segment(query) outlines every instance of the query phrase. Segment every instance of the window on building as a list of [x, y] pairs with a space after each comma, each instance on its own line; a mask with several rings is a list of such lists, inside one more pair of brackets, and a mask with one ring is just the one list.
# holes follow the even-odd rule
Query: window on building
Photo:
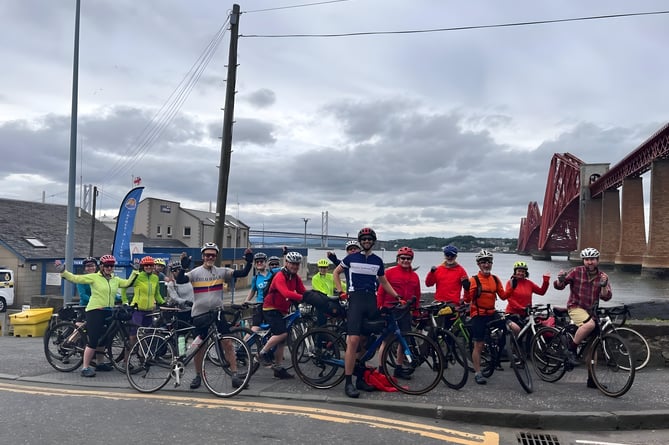
[[172, 226], [169, 226], [168, 224], [167, 229], [166, 235], [169, 237], [173, 236], [172, 235]]
[[39, 239], [30, 237], [31, 238], [24, 238], [26, 242], [27, 242], [33, 247], [42, 248], [46, 248], [47, 246], [42, 242]]
[[156, 232], [156, 236], [160, 237], [161, 235], [162, 237], [162, 230], [160, 225], [157, 225]]
[[191, 235], [191, 227], [189, 226], [185, 226], [183, 230], [183, 236], [186, 237], [190, 237]]

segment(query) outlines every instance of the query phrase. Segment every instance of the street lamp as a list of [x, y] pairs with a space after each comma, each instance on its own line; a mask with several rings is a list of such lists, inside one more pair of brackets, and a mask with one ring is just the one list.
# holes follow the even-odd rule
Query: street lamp
[[310, 219], [311, 218], [302, 218], [304, 222], [304, 245], [306, 248], [307, 244], [307, 224]]

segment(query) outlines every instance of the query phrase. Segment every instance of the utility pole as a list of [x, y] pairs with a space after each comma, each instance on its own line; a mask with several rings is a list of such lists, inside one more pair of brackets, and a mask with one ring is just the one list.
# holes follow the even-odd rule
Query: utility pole
[[302, 218], [304, 222], [304, 246], [307, 247], [307, 224], [310, 219], [311, 218]]
[[[76, 0], [73, 69], [71, 107], [71, 123], [70, 140], [69, 163], [68, 186], [68, 198], [65, 251], [65, 267], [72, 272], [73, 268], [75, 235], [75, 212], [76, 176], [76, 149], [78, 109], [78, 80], [79, 58], [80, 3], [80, 0]], [[64, 282], [64, 303], [70, 303], [74, 294], [74, 284], [66, 280]]]
[[97, 190], [97, 186], [93, 187], [92, 210], [91, 233], [89, 249], [89, 257], [94, 257], [94, 244], [95, 224], [96, 220], [95, 216], [96, 208], [97, 196], [98, 192]]
[[[224, 235], [227, 197], [231, 155], [232, 149], [232, 136], [236, 82], [237, 60], [238, 34], [239, 29], [240, 7], [238, 4], [234, 4], [232, 10], [230, 17], [230, 42], [228, 63], [226, 92], [222, 136], [221, 157], [219, 167], [218, 195], [217, 200], [214, 240], [222, 250], [224, 244]], [[217, 260], [216, 264], [220, 266], [221, 256]]]

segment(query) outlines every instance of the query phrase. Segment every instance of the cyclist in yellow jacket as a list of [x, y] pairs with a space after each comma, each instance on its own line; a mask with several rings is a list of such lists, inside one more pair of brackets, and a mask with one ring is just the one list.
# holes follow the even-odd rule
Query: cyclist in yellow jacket
[[141, 259], [140, 264], [141, 270], [133, 282], [134, 294], [130, 305], [137, 309], [133, 312], [132, 319], [133, 325], [130, 330], [131, 343], [134, 344], [136, 340], [137, 330], [137, 326], [150, 326], [153, 318], [148, 315], [155, 310], [156, 303], [161, 304], [166, 303], [159, 290], [160, 284], [158, 274], [154, 272], [155, 263], [154, 258], [147, 256]]

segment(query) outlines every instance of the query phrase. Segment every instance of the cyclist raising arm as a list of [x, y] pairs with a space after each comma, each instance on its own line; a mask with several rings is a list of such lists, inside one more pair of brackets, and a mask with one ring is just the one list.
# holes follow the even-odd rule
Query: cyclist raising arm
[[[216, 243], [205, 243], [201, 249], [203, 264], [184, 274], [183, 268], [176, 279], [177, 284], [182, 284], [188, 282], [192, 284], [194, 291], [194, 300], [191, 312], [193, 324], [199, 327], [194, 330], [194, 334], [201, 339], [206, 337], [209, 326], [208, 313], [223, 307], [223, 287], [225, 282], [230, 283], [235, 278], [247, 276], [251, 269], [253, 258], [251, 249], [245, 249], [244, 256], [246, 263], [242, 270], [214, 266], [220, 251]], [[230, 368], [233, 373], [232, 382], [233, 387], [237, 388], [243, 383], [243, 379], [237, 376], [237, 363], [234, 349], [230, 341], [222, 341], [222, 345], [226, 358], [230, 364]], [[192, 380], [190, 388], [195, 389], [201, 386], [202, 361], [206, 348], [199, 348], [195, 357], [196, 377]], [[219, 333], [228, 334], [231, 326], [223, 316], [218, 322]], [[197, 316], [203, 316], [199, 320]], [[198, 320], [202, 325], [198, 326]], [[207, 323], [203, 323], [206, 319]]]
[[484, 341], [487, 324], [497, 318], [495, 306], [496, 297], [499, 296], [502, 300], [506, 299], [506, 294], [499, 278], [491, 273], [493, 261], [493, 254], [486, 250], [481, 250], [475, 257], [479, 270], [478, 274], [471, 278], [469, 291], [465, 297], [465, 302], [471, 302], [470, 310], [471, 322], [471, 330], [474, 347], [472, 353], [472, 357], [473, 367], [475, 371], [475, 380], [477, 384], [486, 384], [487, 380], [481, 373], [480, 367], [481, 353], [484, 347]]
[[91, 288], [91, 296], [86, 308], [87, 335], [88, 339], [83, 358], [83, 366], [80, 374], [85, 377], [95, 377], [96, 371], [110, 371], [114, 368], [109, 364], [98, 362], [95, 370], [89, 366], [98, 348], [98, 343], [105, 331], [105, 320], [111, 316], [111, 309], [115, 304], [116, 293], [119, 287], [124, 288], [129, 286], [139, 274], [135, 269], [127, 279], [120, 278], [113, 273], [116, 261], [113, 255], [103, 255], [100, 259], [100, 272], [83, 275], [75, 275], [65, 269], [65, 265], [59, 260], [55, 261], [56, 270], [60, 273], [62, 278], [71, 282], [81, 284], [89, 284]]
[[[578, 327], [573, 339], [568, 348], [568, 361], [575, 366], [579, 364], [575, 353], [578, 344], [585, 340], [594, 329], [596, 325], [591, 315], [591, 311], [600, 298], [605, 301], [612, 299], [612, 293], [607, 274], [598, 270], [600, 252], [596, 249], [588, 247], [582, 250], [580, 255], [585, 265], [575, 267], [567, 273], [561, 270], [553, 284], [555, 289], [561, 290], [570, 285], [570, 293], [567, 303], [570, 318]], [[589, 374], [587, 383], [588, 387], [594, 388], [596, 387]]]
[[527, 317], [526, 308], [532, 305], [532, 297], [533, 293], [544, 296], [549, 286], [550, 276], [548, 272], [543, 275], [543, 280], [541, 288], [533, 282], [529, 280], [529, 273], [527, 263], [519, 261], [514, 264], [513, 268], [514, 272], [511, 278], [506, 284], [505, 290], [507, 294], [507, 305], [505, 313], [514, 315], [515, 321], [510, 322], [509, 326], [516, 336], [520, 332], [521, 328], [516, 322], [517, 321], [522, 323], [524, 318]]

